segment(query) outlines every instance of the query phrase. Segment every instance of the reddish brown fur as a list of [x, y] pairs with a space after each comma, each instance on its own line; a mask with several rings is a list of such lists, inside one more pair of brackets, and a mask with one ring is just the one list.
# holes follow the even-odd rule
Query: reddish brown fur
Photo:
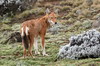
[[[54, 12], [53, 12], [49, 14], [47, 14], [44, 16], [40, 18], [34, 20], [34, 19], [26, 21], [23, 23], [22, 22], [21, 28], [22, 29], [23, 27], [24, 34], [25, 36], [25, 32], [26, 28], [25, 29], [26, 25], [29, 29], [28, 34], [27, 38], [28, 37], [29, 44], [27, 45], [29, 46], [28, 51], [29, 53], [33, 58], [32, 53], [32, 47], [34, 42], [34, 38], [40, 36], [42, 40], [42, 47], [45, 48], [45, 43], [44, 45], [45, 40], [45, 36], [47, 28], [50, 27], [50, 22], [49, 24], [48, 19], [53, 20], [51, 21], [56, 22], [56, 16]], [[23, 46], [24, 48], [24, 57], [25, 57], [27, 53], [26, 54], [26, 50], [25, 46]], [[22, 34], [22, 30], [21, 30], [21, 34]], [[21, 43], [24, 44], [24, 42]]]

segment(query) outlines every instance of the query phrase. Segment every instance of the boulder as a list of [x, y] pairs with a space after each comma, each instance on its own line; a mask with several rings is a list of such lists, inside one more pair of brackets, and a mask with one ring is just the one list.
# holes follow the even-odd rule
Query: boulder
[[64, 58], [77, 59], [93, 58], [97, 58], [100, 57], [100, 32], [94, 29], [90, 30], [81, 34], [79, 34], [75, 36], [70, 36], [72, 37], [68, 40], [70, 41], [69, 44], [66, 45], [61, 47], [59, 50], [58, 57], [58, 59]]
[[17, 12], [21, 12], [34, 6], [31, 5], [33, 5], [38, 1], [36, 0], [0, 0], [0, 16], [3, 16], [4, 14], [11, 15], [16, 13]]
[[10, 34], [9, 37], [5, 42], [6, 43], [11, 43], [18, 42], [22, 42], [22, 41], [21, 37], [20, 32], [14, 32]]

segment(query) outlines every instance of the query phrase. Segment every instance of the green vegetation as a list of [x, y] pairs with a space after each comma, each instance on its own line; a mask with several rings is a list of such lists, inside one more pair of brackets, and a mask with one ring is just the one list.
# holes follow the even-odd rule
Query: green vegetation
[[27, 10], [23, 12], [19, 15], [14, 16], [17, 18], [24, 18], [30, 15], [43, 15], [44, 13], [44, 8], [34, 8], [36, 9]]
[[34, 54], [35, 58], [28, 57], [24, 59], [22, 57], [22, 51], [23, 53], [22, 49], [23, 51], [22, 46], [20, 43], [15, 43], [17, 44], [3, 45], [0, 44], [1, 49], [0, 47], [0, 59], [1, 57], [0, 62], [0, 66], [7, 66], [5, 65], [12, 66], [17, 66], [21, 65], [26, 66], [43, 66], [41, 65], [46, 66], [60, 66], [58, 65], [63, 66], [81, 66], [79, 65], [84, 66], [89, 66], [93, 65], [98, 66], [100, 65], [100, 58], [91, 59], [90, 57], [89, 59], [75, 60], [67, 59], [59, 60], [56, 62], [53, 61], [57, 58], [56, 57], [58, 50], [59, 46], [58, 45], [60, 44], [51, 43], [47, 43], [47, 48], [46, 46], [47, 52], [49, 55], [48, 57], [45, 57], [41, 55], [35, 55]]

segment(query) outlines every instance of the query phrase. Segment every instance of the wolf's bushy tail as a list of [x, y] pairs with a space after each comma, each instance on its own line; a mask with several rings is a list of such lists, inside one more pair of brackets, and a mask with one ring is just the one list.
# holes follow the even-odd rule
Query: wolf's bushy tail
[[22, 36], [22, 41], [26, 50], [27, 48], [28, 50], [29, 44], [28, 34], [27, 36], [24, 32], [24, 36]]

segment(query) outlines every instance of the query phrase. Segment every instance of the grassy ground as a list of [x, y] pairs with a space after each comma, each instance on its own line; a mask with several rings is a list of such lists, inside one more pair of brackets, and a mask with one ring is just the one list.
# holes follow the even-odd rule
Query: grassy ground
[[[68, 34], [66, 35], [64, 35], [64, 32], [61, 32], [55, 35], [52, 35], [49, 33], [48, 32], [46, 38], [49, 38], [47, 39], [46, 40], [46, 51], [49, 55], [50, 56], [45, 56], [45, 57], [41, 55], [34, 55], [34, 48], [33, 50], [33, 54], [35, 57], [36, 58], [28, 57], [24, 59], [22, 58], [23, 54], [23, 49], [21, 43], [6, 44], [2, 45], [4, 44], [0, 44], [0, 66], [99, 66], [100, 64], [100, 58], [91, 59], [93, 58], [86, 59], [78, 60], [65, 59], [59, 60], [56, 62], [53, 61], [55, 60], [60, 46], [65, 44], [65, 40], [67, 39], [63, 39], [63, 41], [61, 41], [61, 38], [65, 38]], [[40, 41], [39, 42], [39, 49], [40, 47], [39, 51], [42, 52], [41, 50]], [[69, 32], [70, 36], [71, 34]]]
[[13, 45], [0, 45], [1, 49], [0, 47], [0, 66], [100, 66], [100, 58], [90, 59], [92, 58], [80, 60], [75, 60], [67, 59], [59, 60], [56, 62], [53, 61], [57, 58], [56, 57], [58, 51], [58, 47], [59, 48], [57, 44], [53, 43], [47, 43], [47, 48], [46, 46], [47, 52], [49, 55], [48, 57], [44, 57], [41, 55], [35, 55], [34, 54], [35, 58], [28, 57], [25, 59], [20, 58], [22, 57], [22, 50], [21, 43], [19, 46], [18, 43], [17, 43]]

